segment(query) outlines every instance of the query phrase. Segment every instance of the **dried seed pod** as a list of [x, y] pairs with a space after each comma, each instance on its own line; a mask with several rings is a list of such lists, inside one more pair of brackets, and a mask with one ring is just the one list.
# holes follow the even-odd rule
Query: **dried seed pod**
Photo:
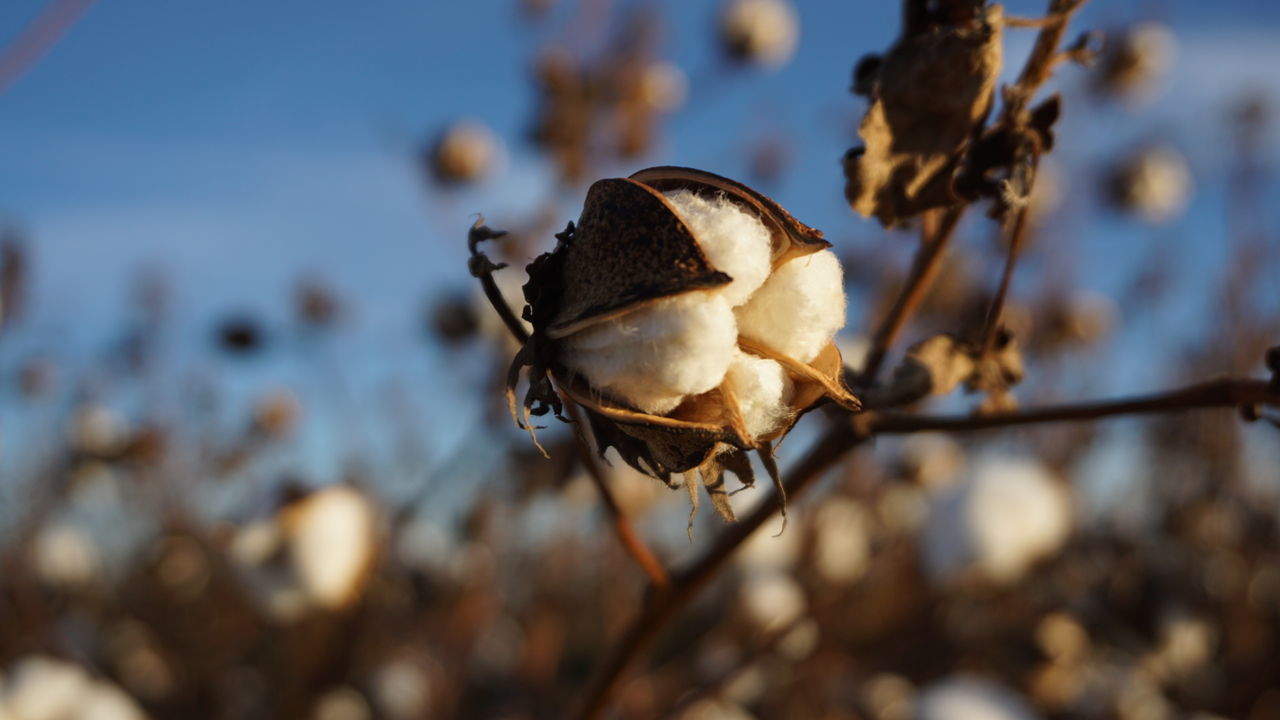
[[[558, 247], [529, 264], [523, 316], [534, 329], [513, 362], [508, 379], [512, 414], [516, 414], [515, 387], [527, 367], [530, 383], [518, 421], [527, 426], [530, 416], [560, 411], [562, 396], [585, 409], [601, 453], [613, 446], [630, 466], [674, 486], [673, 474], [699, 472], [715, 506], [727, 520], [733, 517], [724, 486], [724, 471], [732, 472], [747, 486], [754, 480], [746, 451], [758, 450], [779, 489], [771, 448], [805, 412], [827, 398], [855, 411], [860, 405], [842, 383], [843, 362], [832, 338], [843, 322], [844, 296], [839, 267], [820, 232], [799, 222], [770, 199], [734, 181], [688, 168], [656, 167], [622, 179], [600, 180], [590, 188], [580, 220], [558, 236]], [[759, 303], [777, 304], [789, 322], [778, 323]], [[696, 508], [696, 485], [686, 478]]]
[[865, 146], [851, 150], [844, 159], [847, 201], [854, 210], [889, 227], [926, 209], [952, 203], [951, 177], [957, 168], [962, 148], [989, 111], [1002, 61], [1003, 12], [999, 4], [981, 7], [981, 3], [956, 3], [959, 7], [938, 18], [917, 18], [909, 13], [903, 35], [881, 60], [864, 60], [855, 75], [855, 91], [869, 95], [872, 100], [858, 132]]

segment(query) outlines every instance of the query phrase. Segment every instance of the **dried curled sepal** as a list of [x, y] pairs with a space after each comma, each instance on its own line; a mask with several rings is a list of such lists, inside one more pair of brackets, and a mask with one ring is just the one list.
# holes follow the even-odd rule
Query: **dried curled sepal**
[[876, 218], [888, 228], [929, 209], [955, 203], [951, 184], [965, 146], [990, 109], [1002, 59], [1001, 42], [1003, 15], [1000, 5], [992, 5], [954, 24], [907, 27], [903, 35], [863, 81], [873, 98], [858, 132], [865, 146], [850, 151], [844, 159], [845, 195], [852, 209], [865, 216]]
[[749, 353], [778, 362], [791, 377], [796, 386], [795, 394], [790, 404], [796, 413], [801, 413], [825, 398], [851, 411], [861, 410], [860, 402], [845, 385], [843, 377], [843, 362], [837, 346], [833, 342], [828, 344], [811, 363], [804, 363], [772, 349], [760, 342], [740, 336], [739, 347]]
[[556, 283], [560, 296], [546, 332], [549, 338], [560, 338], [598, 322], [623, 314], [648, 302], [696, 290], [713, 288], [728, 284], [732, 278], [713, 267], [687, 227], [659, 192], [631, 179], [608, 179], [595, 182], [589, 190], [581, 217], [572, 231], [562, 235], [558, 278], [547, 278], [545, 282]]
[[738, 182], [709, 172], [677, 166], [659, 166], [634, 173], [629, 178], [662, 192], [683, 189], [700, 194], [719, 193], [760, 218], [770, 230], [773, 238], [772, 266], [776, 268], [788, 260], [829, 248], [831, 244], [823, 238], [821, 231], [803, 224], [770, 198]]

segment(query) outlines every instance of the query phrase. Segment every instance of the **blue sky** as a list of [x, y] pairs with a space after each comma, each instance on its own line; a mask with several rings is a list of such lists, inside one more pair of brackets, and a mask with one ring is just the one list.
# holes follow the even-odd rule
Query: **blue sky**
[[[203, 337], [205, 321], [227, 309], [251, 308], [284, 316], [288, 289], [299, 273], [317, 272], [337, 285], [355, 305], [358, 332], [371, 336], [378, 360], [411, 348], [422, 298], [466, 283], [461, 239], [473, 213], [484, 212], [497, 226], [535, 205], [551, 176], [545, 164], [519, 141], [534, 106], [526, 61], [564, 25], [557, 16], [536, 27], [521, 21], [514, 1], [301, 0], [177, 3], [166, 0], [99, 0], [54, 50], [0, 98], [0, 218], [22, 227], [32, 241], [37, 284], [28, 330], [31, 346], [92, 347], [126, 308], [127, 281], [141, 264], [171, 272], [177, 291], [177, 312], [191, 338]], [[692, 103], [669, 120], [669, 134], [647, 164], [675, 163], [741, 177], [746, 167], [741, 141], [778, 128], [789, 133], [795, 152], [791, 174], [769, 194], [837, 242], [889, 242], [874, 225], [853, 217], [842, 202], [839, 157], [850, 144], [862, 104], [846, 92], [851, 65], [864, 53], [885, 48], [897, 31], [897, 4], [887, 0], [797, 1], [803, 34], [795, 60], [777, 72], [726, 73], [718, 64], [712, 31], [716, 3], [667, 0], [664, 52], [693, 78]], [[1259, 89], [1280, 105], [1280, 4], [1263, 0], [1093, 1], [1075, 27], [1107, 27], [1146, 17], [1167, 21], [1180, 36], [1179, 63], [1157, 101], [1135, 113], [1072, 103], [1081, 73], [1067, 68], [1059, 76], [1069, 101], [1058, 158], [1067, 169], [1091, 168], [1134, 141], [1158, 138], [1187, 151], [1201, 192], [1179, 225], [1155, 230], [1110, 219], [1082, 227], [1070, 253], [1088, 284], [1108, 291], [1154, 241], [1184, 249], [1193, 267], [1215, 256], [1193, 238], [1221, 234], [1221, 106], [1247, 88]], [[501, 173], [476, 190], [429, 198], [413, 169], [413, 150], [421, 139], [457, 116], [483, 119], [508, 140]], [[43, 5], [42, 0], [8, 0], [0, 5], [0, 43], [10, 42]], [[1032, 35], [1012, 30], [1008, 61], [1016, 66]], [[1034, 15], [1045, 3], [1022, 0], [1005, 4], [1011, 13]]]

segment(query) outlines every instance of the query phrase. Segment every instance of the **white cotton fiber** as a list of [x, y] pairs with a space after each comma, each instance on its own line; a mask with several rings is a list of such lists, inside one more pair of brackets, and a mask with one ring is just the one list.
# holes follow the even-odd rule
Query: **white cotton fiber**
[[791, 412], [788, 404], [794, 389], [792, 380], [779, 363], [775, 361], [738, 352], [728, 370], [726, 379], [736, 398], [749, 435], [753, 438], [763, 436], [781, 427], [789, 417]]
[[842, 269], [836, 256], [829, 249], [790, 260], [775, 270], [746, 304], [735, 310], [741, 335], [802, 362], [811, 362], [844, 324], [846, 304], [843, 285]]
[[965, 482], [945, 489], [938, 497], [930, 514], [924, 545], [926, 563], [936, 576], [944, 577], [972, 567], [992, 581], [1009, 582], [1017, 580], [1036, 562], [1055, 553], [1067, 539], [1071, 529], [1071, 504], [1068, 494], [1039, 462], [1015, 459], [986, 459], [978, 462]]
[[770, 231], [759, 218], [747, 212], [723, 195], [699, 195], [684, 189], [665, 193], [665, 197], [691, 232], [714, 268], [732, 277], [732, 283], [718, 291], [733, 307], [741, 305], [763, 284], [771, 269], [772, 243]]
[[564, 363], [579, 372], [595, 387], [609, 392], [645, 412], [660, 414], [673, 410], [686, 395], [703, 393], [720, 385], [736, 353], [737, 331], [732, 308], [720, 293], [696, 291], [652, 303], [613, 320], [600, 323], [564, 338]]

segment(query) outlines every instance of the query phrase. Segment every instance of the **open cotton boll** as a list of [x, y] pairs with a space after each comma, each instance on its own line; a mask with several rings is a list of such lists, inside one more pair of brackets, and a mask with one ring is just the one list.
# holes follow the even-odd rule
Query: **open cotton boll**
[[722, 194], [707, 196], [682, 189], [665, 193], [665, 197], [688, 228], [714, 268], [732, 277], [732, 283], [717, 290], [734, 308], [742, 304], [766, 281], [771, 269], [772, 245], [771, 233], [758, 217], [746, 211]]
[[750, 437], [755, 438], [765, 435], [781, 427], [792, 413], [788, 404], [794, 390], [793, 381], [776, 361], [758, 357], [738, 351], [728, 370], [726, 380], [736, 399]]
[[317, 491], [291, 508], [285, 523], [288, 528], [288, 553], [301, 588], [315, 605], [328, 608], [339, 608], [347, 605], [358, 596], [371, 569], [376, 551], [376, 512], [369, 500], [358, 491], [347, 487], [332, 487]]
[[1067, 538], [1071, 528], [1070, 498], [1041, 464], [1029, 460], [991, 459], [978, 462], [967, 482], [946, 488], [938, 497], [931, 511], [924, 546], [926, 563], [936, 576], [944, 577], [973, 566], [991, 581], [1015, 582], [1033, 563], [1055, 553]]
[[922, 691], [918, 700], [915, 716], [921, 720], [1038, 720], [1039, 715], [1035, 713], [1025, 699], [1008, 688], [975, 676], [953, 675], [939, 681]]
[[775, 270], [746, 304], [735, 310], [739, 331], [742, 335], [802, 362], [811, 362], [844, 324], [846, 304], [841, 266], [836, 256], [827, 249], [788, 261]]
[[719, 386], [735, 356], [737, 332], [732, 308], [719, 293], [691, 292], [671, 298], [657, 301], [612, 320], [602, 322], [565, 338], [562, 357], [566, 365], [581, 373], [591, 384], [648, 413], [662, 414], [673, 410], [686, 395], [703, 393]]

